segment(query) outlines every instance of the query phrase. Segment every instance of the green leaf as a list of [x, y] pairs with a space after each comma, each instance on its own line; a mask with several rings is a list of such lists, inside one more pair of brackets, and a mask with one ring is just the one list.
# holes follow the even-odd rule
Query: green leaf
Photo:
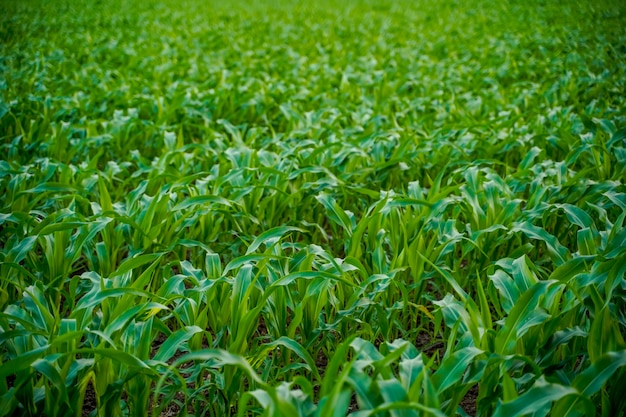
[[221, 196], [207, 195], [202, 195], [188, 198], [175, 205], [171, 210], [175, 212], [187, 209], [199, 205], [203, 206], [208, 203], [213, 204], [217, 204], [229, 207], [233, 204], [230, 201]]
[[273, 255], [265, 254], [248, 254], [250, 255], [245, 255], [234, 259], [227, 264], [222, 274], [224, 276], [229, 272], [249, 263], [267, 260], [270, 259], [281, 259], [278, 257]]
[[511, 228], [511, 233], [521, 231], [529, 238], [542, 241], [546, 244], [548, 251], [553, 255], [555, 262], [558, 266], [566, 262], [569, 254], [567, 248], [562, 245], [555, 236], [552, 235], [545, 230], [535, 226], [528, 222], [519, 222], [514, 224], [513, 228]]
[[[206, 361], [204, 362], [214, 361], [221, 365], [229, 365], [234, 366], [240, 369], [253, 381], [261, 387], [267, 387], [267, 386], [250, 365], [242, 356], [233, 354], [221, 349], [205, 349], [193, 352], [184, 355], [177, 359], [170, 367], [170, 369], [176, 369], [186, 362], [199, 361]], [[164, 381], [164, 375], [160, 381], [160, 386]]]
[[174, 332], [163, 342], [153, 359], [157, 361], [167, 361], [173, 357], [180, 347], [181, 344], [186, 342], [195, 334], [202, 332], [201, 328], [197, 326], [186, 326]]
[[594, 255], [598, 253], [597, 249], [594, 235], [593, 231], [589, 228], [584, 228], [577, 231], [577, 241], [579, 253], [583, 256]]
[[549, 280], [557, 280], [566, 283], [568, 282], [579, 274], [584, 272], [588, 269], [587, 264], [594, 260], [594, 256], [588, 257], [576, 257], [569, 260], [554, 270], [550, 275]]
[[65, 384], [65, 382], [56, 367], [50, 361], [45, 358], [41, 359], [38, 359], [33, 362], [32, 367], [46, 377], [52, 384], [58, 392], [59, 397], [56, 399], [62, 401], [65, 405], [70, 406], [68, 394]]
[[272, 286], [286, 286], [290, 284], [296, 280], [301, 279], [310, 280], [318, 278], [323, 278], [328, 280], [339, 281], [346, 285], [354, 287], [355, 284], [347, 280], [343, 277], [320, 271], [302, 271], [298, 272], [295, 272], [282, 277], [273, 283]]
[[279, 240], [283, 235], [291, 231], [305, 232], [304, 230], [295, 227], [285, 226], [279, 226], [266, 231], [254, 239], [246, 251], [246, 255], [249, 255], [258, 249], [262, 245], [264, 244], [269, 247]]
[[348, 236], [351, 236], [353, 231], [353, 226], [349, 216], [336, 202], [329, 194], [322, 193], [315, 197], [326, 209], [330, 216], [330, 219], [339, 225], [347, 232]]
[[537, 283], [538, 281], [536, 277], [530, 270], [527, 264], [528, 258], [524, 255], [513, 261], [512, 265], [513, 267], [512, 272], [512, 276], [515, 281], [519, 290], [523, 293]]
[[574, 224], [582, 228], [589, 228], [593, 227], [593, 221], [591, 217], [583, 210], [573, 205], [569, 204], [559, 204], [555, 206], [564, 210], [569, 221]]
[[308, 367], [309, 371], [311, 371], [318, 382], [321, 382], [321, 378], [314, 360], [310, 354], [298, 343], [292, 339], [282, 336], [276, 340], [265, 344], [264, 346], [273, 348], [278, 346], [282, 346], [296, 353], [299, 357], [305, 361]]
[[623, 339], [620, 333], [619, 326], [612, 316], [610, 307], [606, 305], [594, 316], [589, 332], [589, 336], [587, 339], [587, 349], [589, 353], [589, 357], [593, 363], [604, 355], [612, 351], [625, 348], [623, 345]]
[[130, 271], [138, 268], [148, 263], [153, 262], [158, 259], [164, 255], [161, 253], [154, 253], [150, 254], [146, 254], [133, 257], [125, 260], [119, 267], [111, 277], [122, 275]]
[[503, 328], [497, 334], [495, 344], [497, 353], [508, 354], [513, 352], [517, 343], [518, 338], [522, 336], [522, 330], [526, 328], [526, 323], [539, 313], [536, 310], [540, 299], [547, 290], [551, 282], [539, 282], [522, 294], [513, 307], [505, 321]]
[[135, 356], [129, 353], [111, 348], [97, 348], [93, 349], [87, 348], [81, 348], [67, 353], [68, 356], [72, 356], [77, 354], [86, 355], [100, 355], [112, 359], [119, 364], [127, 366], [131, 368], [136, 368], [153, 373], [153, 370], [144, 362]]
[[8, 361], [4, 362], [0, 365], [0, 379], [5, 378], [8, 376], [29, 368], [36, 360], [43, 356], [45, 352], [50, 346], [46, 345], [31, 350], [16, 357]]
[[[573, 388], [547, 382], [544, 378], [539, 378], [531, 388], [516, 399], [512, 401], [501, 404], [497, 407], [493, 417], [516, 417], [534, 413], [539, 411], [553, 402], [564, 398], [568, 396], [577, 394], [577, 391]], [[555, 414], [559, 416], [564, 414]]]
[[489, 276], [489, 278], [500, 293], [502, 308], [509, 314], [520, 297], [520, 291], [511, 277], [502, 270], [496, 270], [494, 274]]
[[465, 371], [475, 357], [484, 352], [476, 347], [465, 347], [455, 352], [451, 355], [446, 357], [442, 364], [432, 377], [432, 381], [437, 390], [437, 393], [441, 394], [444, 391], [456, 383], [460, 382]]
[[84, 309], [89, 309], [101, 303], [108, 298], [115, 298], [127, 295], [134, 295], [140, 297], [144, 297], [147, 299], [155, 298], [152, 293], [142, 290], [130, 288], [116, 288], [112, 289], [107, 289], [92, 293], [80, 299], [74, 310], [75, 312]]

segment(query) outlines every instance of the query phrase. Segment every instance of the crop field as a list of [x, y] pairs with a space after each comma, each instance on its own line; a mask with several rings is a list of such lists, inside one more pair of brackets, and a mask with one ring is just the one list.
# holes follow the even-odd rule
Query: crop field
[[354, 417], [482, 416], [626, 416], [626, 3], [621, 0], [446, 0], [260, 0], [129, 0], [0, 0], [0, 416], [181, 416]]

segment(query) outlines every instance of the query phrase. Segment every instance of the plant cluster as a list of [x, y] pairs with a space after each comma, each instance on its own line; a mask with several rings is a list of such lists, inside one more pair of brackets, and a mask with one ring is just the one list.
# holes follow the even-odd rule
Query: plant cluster
[[409, 0], [291, 1], [69, 1], [0, 1], [0, 416], [300, 416], [304, 417], [531, 416], [619, 416], [626, 411], [626, 113], [626, 5], [621, 1], [481, 0], [462, 1]]

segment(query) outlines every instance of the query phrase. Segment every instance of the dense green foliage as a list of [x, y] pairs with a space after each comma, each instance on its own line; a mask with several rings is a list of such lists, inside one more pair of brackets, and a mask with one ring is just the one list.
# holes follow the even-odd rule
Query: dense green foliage
[[624, 413], [626, 377], [626, 3], [531, 0], [283, 2], [106, 2], [63, 0], [2, 2], [0, 11], [0, 416], [126, 416], [193, 414], [197, 416], [465, 416], [616, 416]]

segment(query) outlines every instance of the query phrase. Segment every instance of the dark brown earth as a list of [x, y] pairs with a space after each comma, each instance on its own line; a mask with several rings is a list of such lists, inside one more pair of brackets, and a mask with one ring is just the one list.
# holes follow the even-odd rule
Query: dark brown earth
[[[439, 341], [433, 343], [430, 335], [424, 332], [418, 334], [416, 342], [416, 346], [421, 352], [430, 357], [437, 353], [440, 360], [445, 355], [445, 346], [443, 342]], [[461, 408], [470, 416], [476, 416], [476, 400], [478, 396], [479, 386], [476, 384], [469, 390], [460, 403]]]
[[263, 316], [261, 316], [260, 315], [259, 320], [258, 328], [257, 328], [259, 336], [264, 337], [268, 335], [268, 332], [266, 324]]
[[415, 344], [418, 350], [429, 357], [431, 357], [436, 353], [438, 353], [440, 359], [443, 358], [445, 351], [445, 346], [443, 342], [439, 341], [433, 342], [431, 336], [428, 334], [423, 332], [418, 334]]
[[[170, 417], [177, 416], [180, 414], [181, 410], [180, 406], [175, 402], [173, 402], [169, 404], [167, 408], [160, 413], [159, 417]], [[184, 397], [182, 393], [177, 393], [175, 398], [179, 401], [184, 402]], [[188, 409], [188, 413], [190, 410], [193, 414], [193, 410], [191, 406], [191, 404]]]
[[96, 395], [95, 391], [91, 382], [89, 382], [86, 389], [81, 412], [81, 417], [88, 417], [97, 407], [97, 402]]
[[479, 391], [479, 387], [477, 383], [470, 389], [461, 401], [460, 405], [467, 414], [471, 416], [476, 416], [476, 401]]

